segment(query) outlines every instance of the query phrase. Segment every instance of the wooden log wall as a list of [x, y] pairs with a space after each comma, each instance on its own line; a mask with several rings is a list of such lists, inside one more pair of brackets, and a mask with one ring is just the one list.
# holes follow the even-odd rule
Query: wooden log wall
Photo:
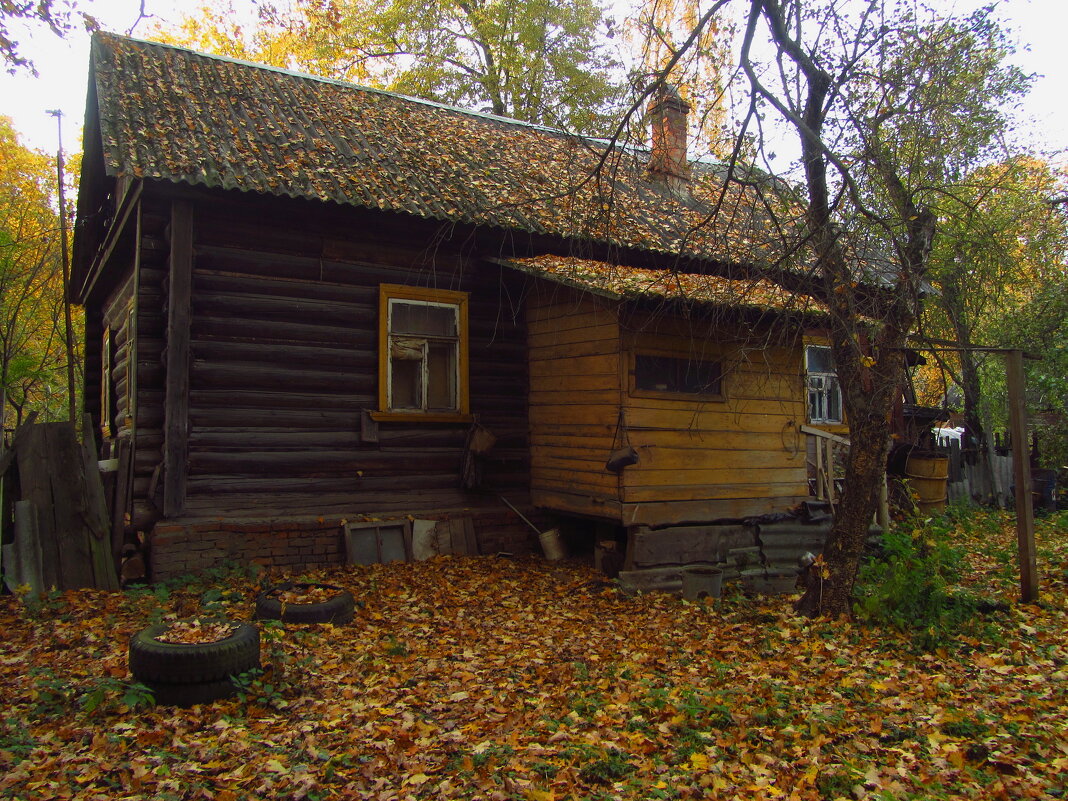
[[[184, 514], [221, 517], [317, 514], [328, 507], [371, 512], [469, 507], [473, 496], [461, 489], [461, 468], [467, 423], [380, 422], [376, 443], [361, 438], [361, 414], [377, 406], [377, 308], [380, 283], [434, 286], [470, 292], [470, 385], [473, 414], [499, 438], [496, 446], [486, 457], [484, 493], [526, 490], [527, 478], [525, 321], [512, 309], [501, 269], [462, 258], [442, 245], [428, 249], [435, 230], [428, 227], [422, 242], [410, 223], [393, 230], [365, 214], [310, 204], [236, 200], [232, 197], [200, 198], [194, 202], [187, 459]], [[155, 474], [162, 459], [165, 341], [169, 200], [159, 196], [144, 202], [139, 312], [136, 498], [145, 499], [162, 483]]]
[[146, 528], [158, 517], [162, 504], [162, 488], [160, 482], [163, 456], [164, 394], [164, 367], [166, 311], [166, 287], [169, 247], [170, 202], [162, 198], [145, 196], [140, 203], [138, 237], [138, 271], [134, 314], [136, 374], [133, 406], [134, 440], [133, 520], [138, 527]]
[[529, 333], [531, 456], [531, 491], [533, 503], [553, 510], [618, 519], [620, 512], [619, 477], [604, 468], [612, 449], [619, 444], [617, 426], [621, 397], [621, 355], [620, 328], [614, 303], [556, 285], [542, 283], [535, 285], [526, 302]]

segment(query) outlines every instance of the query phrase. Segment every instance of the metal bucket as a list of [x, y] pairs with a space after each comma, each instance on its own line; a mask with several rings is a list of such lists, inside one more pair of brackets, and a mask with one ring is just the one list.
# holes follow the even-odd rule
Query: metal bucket
[[723, 572], [719, 568], [711, 567], [693, 567], [682, 572], [682, 595], [685, 600], [693, 602], [706, 598], [719, 598], [722, 593]]
[[558, 561], [564, 559], [567, 555], [565, 547], [561, 536], [559, 530], [554, 528], [540, 533], [539, 538], [541, 546], [547, 560], [552, 561]]

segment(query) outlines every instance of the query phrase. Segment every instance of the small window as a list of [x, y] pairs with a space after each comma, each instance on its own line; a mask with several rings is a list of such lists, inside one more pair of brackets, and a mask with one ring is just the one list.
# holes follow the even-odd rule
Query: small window
[[380, 411], [388, 413], [456, 416], [468, 413], [467, 372], [467, 293], [383, 285], [380, 294]]
[[842, 423], [842, 413], [841, 391], [835, 369], [831, 347], [810, 345], [805, 348], [806, 375], [808, 399], [808, 413], [809, 421], [815, 423]]
[[686, 357], [652, 353], [634, 353], [633, 386], [634, 392], [707, 397], [720, 397], [722, 393], [722, 370], [720, 362]]

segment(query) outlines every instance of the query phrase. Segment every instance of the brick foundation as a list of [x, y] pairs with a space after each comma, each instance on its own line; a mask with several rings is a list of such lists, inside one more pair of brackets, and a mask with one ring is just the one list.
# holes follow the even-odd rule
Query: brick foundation
[[[231, 523], [223, 521], [157, 522], [149, 537], [149, 574], [153, 582], [199, 572], [229, 561], [244, 565], [254, 564], [297, 571], [345, 563], [346, 554], [341, 518], [317, 518], [310, 520], [290, 520]], [[531, 553], [539, 547], [533, 531], [508, 510], [470, 513], [474, 523], [481, 554], [489, 554], [506, 551], [516, 554]], [[448, 514], [432, 515], [419, 514], [420, 519], [447, 519]]]

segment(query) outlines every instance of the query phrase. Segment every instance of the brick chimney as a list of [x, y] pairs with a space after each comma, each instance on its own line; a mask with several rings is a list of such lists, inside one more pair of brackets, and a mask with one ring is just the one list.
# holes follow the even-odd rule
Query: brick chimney
[[688, 194], [691, 173], [687, 157], [687, 118], [691, 107], [682, 99], [673, 87], [661, 87], [648, 106], [652, 127], [651, 151], [648, 166], [650, 177], [655, 181], [663, 184], [674, 194], [684, 196]]

